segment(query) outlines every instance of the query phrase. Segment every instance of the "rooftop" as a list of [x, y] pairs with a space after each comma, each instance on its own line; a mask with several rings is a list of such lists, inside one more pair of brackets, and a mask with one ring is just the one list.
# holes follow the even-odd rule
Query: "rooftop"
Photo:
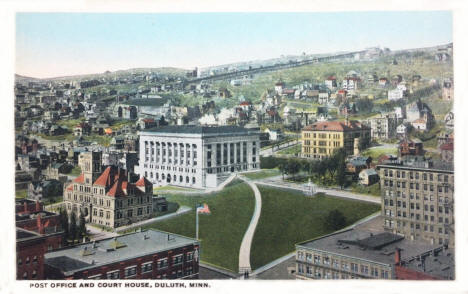
[[171, 249], [198, 243], [195, 239], [155, 230], [147, 230], [128, 234], [93, 242], [86, 243], [50, 252], [45, 255], [45, 263], [65, 273], [72, 274], [73, 272], [101, 266], [156, 253], [166, 251]]
[[360, 122], [351, 120], [347, 123], [344, 121], [330, 121], [320, 122], [314, 123], [303, 128], [304, 131], [341, 131], [339, 132], [346, 131], [350, 131], [362, 129], [367, 127], [362, 125]]
[[393, 265], [395, 261], [395, 253], [397, 248], [401, 249], [401, 260], [408, 260], [425, 253], [430, 252], [439, 246], [428, 244], [422, 242], [409, 240], [400, 235], [382, 231], [372, 231], [359, 228], [354, 228], [329, 235], [299, 244], [298, 246], [327, 252], [331, 254], [337, 254], [365, 260], [382, 264]]
[[175, 125], [167, 126], [152, 128], [144, 131], [141, 133], [164, 133], [187, 134], [198, 134], [202, 135], [221, 134], [242, 134], [246, 135], [254, 132], [252, 130], [246, 129], [242, 127], [236, 126], [210, 126], [188, 125], [181, 125], [183, 126]]

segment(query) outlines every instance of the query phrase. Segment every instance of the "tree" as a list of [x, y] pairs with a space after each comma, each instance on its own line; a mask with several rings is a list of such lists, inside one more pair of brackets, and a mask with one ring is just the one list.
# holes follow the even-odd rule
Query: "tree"
[[67, 245], [67, 239], [69, 235], [69, 223], [68, 214], [66, 208], [61, 208], [60, 211], [60, 217], [62, 226], [64, 230], [64, 234], [63, 245]]
[[341, 213], [341, 211], [335, 209], [331, 211], [330, 211], [326, 217], [325, 220], [325, 225], [328, 229], [335, 230], [333, 231], [343, 228], [346, 224], [346, 220], [345, 216]]
[[295, 175], [299, 172], [300, 168], [300, 164], [297, 160], [293, 159], [289, 159], [286, 166], [286, 173], [289, 175]]
[[278, 167], [282, 174], [282, 178], [284, 181], [284, 176], [286, 172], [287, 174], [287, 163], [283, 162], [281, 162], [278, 166]]
[[70, 223], [69, 236], [71, 238], [72, 242], [73, 245], [75, 240], [75, 239], [77, 235], [77, 222], [76, 215], [74, 211], [72, 211], [70, 219]]
[[85, 218], [83, 213], [80, 213], [79, 222], [78, 233], [80, 237], [86, 236], [86, 231]]

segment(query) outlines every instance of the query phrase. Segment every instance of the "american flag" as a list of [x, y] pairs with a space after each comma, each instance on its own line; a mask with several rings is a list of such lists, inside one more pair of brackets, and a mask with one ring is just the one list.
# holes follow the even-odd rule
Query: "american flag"
[[197, 213], [208, 214], [210, 214], [210, 210], [207, 204], [205, 202], [203, 205], [199, 205], [197, 208]]

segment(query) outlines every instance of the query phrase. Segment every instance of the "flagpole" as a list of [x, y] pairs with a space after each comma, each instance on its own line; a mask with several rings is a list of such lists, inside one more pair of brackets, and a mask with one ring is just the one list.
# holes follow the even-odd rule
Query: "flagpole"
[[198, 215], [198, 207], [196, 207], [196, 238], [198, 241], [198, 230], [199, 226]]

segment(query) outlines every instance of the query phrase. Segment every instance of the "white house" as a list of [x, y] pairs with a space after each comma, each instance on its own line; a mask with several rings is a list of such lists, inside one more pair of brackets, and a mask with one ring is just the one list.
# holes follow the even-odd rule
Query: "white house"
[[415, 120], [411, 123], [414, 128], [419, 131], [423, 131], [427, 130], [427, 122], [424, 118], [420, 118]]
[[388, 92], [388, 100], [390, 101], [394, 101], [402, 99], [404, 96], [404, 91], [400, 89], [396, 88], [398, 89], [390, 90]]
[[405, 137], [407, 133], [407, 129], [406, 125], [402, 124], [398, 125], [396, 130], [397, 136], [401, 137]]

